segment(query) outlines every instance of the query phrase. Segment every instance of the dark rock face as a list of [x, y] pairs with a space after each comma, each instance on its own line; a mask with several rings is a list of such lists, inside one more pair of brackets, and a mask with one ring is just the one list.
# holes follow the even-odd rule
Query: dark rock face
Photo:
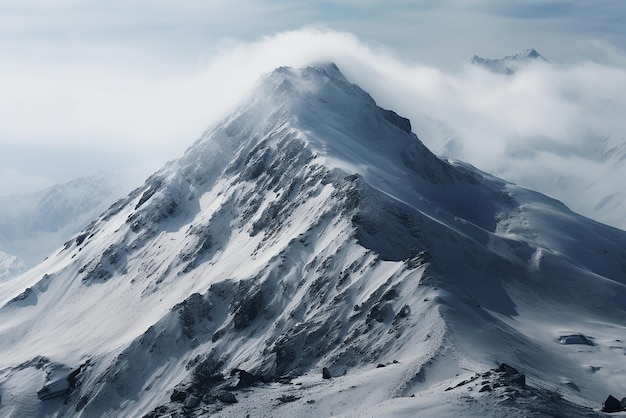
[[602, 411], [610, 413], [615, 412], [619, 412], [623, 410], [619, 400], [611, 395], [609, 395], [605, 401], [603, 405]]
[[237, 373], [239, 380], [235, 387], [238, 388], [244, 388], [252, 386], [261, 381], [262, 381], [262, 378], [258, 376], [244, 370], [240, 369], [235, 369], [231, 372], [231, 376]]
[[184, 391], [179, 390], [175, 388], [170, 396], [170, 401], [174, 402], [178, 402], [183, 403], [186, 399], [187, 395], [188, 394]]
[[325, 366], [322, 370], [322, 375], [323, 379], [328, 379], [332, 378], [332, 376], [328, 368], [326, 367]]
[[392, 124], [405, 132], [410, 133], [412, 128], [409, 119], [400, 116], [393, 111], [389, 110], [383, 110], [383, 114], [385, 119]]

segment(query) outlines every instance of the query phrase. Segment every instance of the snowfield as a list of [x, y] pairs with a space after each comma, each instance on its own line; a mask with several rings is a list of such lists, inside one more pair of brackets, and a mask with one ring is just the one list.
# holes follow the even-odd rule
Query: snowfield
[[297, 69], [282, 67], [264, 77], [233, 114], [206, 131], [178, 160], [172, 161], [28, 273], [0, 284], [0, 417], [312, 416], [600, 416], [603, 400], [611, 393], [620, 400], [626, 393], [626, 233], [575, 214], [558, 201], [500, 180], [461, 162], [437, 158], [419, 141], [407, 119], [377, 106], [368, 94], [346, 80], [333, 63]]

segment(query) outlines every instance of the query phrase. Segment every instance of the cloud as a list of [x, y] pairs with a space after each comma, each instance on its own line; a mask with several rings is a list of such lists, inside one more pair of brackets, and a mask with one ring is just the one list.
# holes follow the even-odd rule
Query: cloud
[[[581, 41], [583, 55], [573, 63], [566, 62], [531, 66], [511, 78], [493, 74], [477, 68], [461, 67], [455, 71], [441, 70], [414, 58], [404, 47], [399, 49], [317, 25], [245, 41], [224, 36], [191, 65], [176, 63], [176, 53], [161, 55], [121, 44], [114, 38], [98, 38], [95, 27], [96, 41], [77, 40], [66, 44], [60, 58], [42, 63], [27, 53], [0, 57], [0, 146], [22, 149], [23, 161], [31, 151], [56, 149], [48, 165], [64, 176], [36, 172], [37, 177], [69, 180], [69, 166], [88, 166], [97, 171], [114, 166], [144, 166], [136, 171], [148, 175], [165, 161], [177, 157], [204, 129], [244, 97], [260, 75], [282, 65], [301, 66], [317, 61], [335, 61], [349, 79], [371, 93], [379, 104], [411, 118], [415, 132], [433, 151], [469, 162], [484, 170], [559, 197], [578, 210], [591, 214], [601, 195], [588, 199], [582, 198], [581, 187], [588, 191], [589, 181], [604, 182], [616, 188], [622, 185], [605, 173], [606, 157], [601, 151], [624, 144], [626, 101], [625, 51], [607, 41], [595, 39]], [[212, 9], [191, 1], [179, 10], [163, 5], [139, 20], [145, 26], [171, 28], [166, 11], [181, 15], [180, 21], [189, 22], [191, 31], [199, 30], [198, 16], [209, 16]], [[114, 3], [111, 8], [120, 8], [132, 15], [126, 20], [119, 17], [119, 10], [111, 12], [104, 29], [119, 26], [124, 33], [145, 4], [134, 2], [128, 4]], [[329, 10], [322, 10], [322, 5], [298, 11], [298, 16], [311, 15], [322, 16], [334, 7], [348, 7], [350, 2], [328, 2]], [[415, 15], [436, 17], [446, 10], [433, 2], [425, 4]], [[438, 47], [434, 39], [418, 38], [414, 49]], [[287, 2], [277, 2], [262, 10], [290, 11]], [[179, 35], [163, 48], [187, 48]], [[463, 27], [472, 28], [483, 16], [471, 14]], [[31, 39], [36, 51], [49, 44], [39, 38]], [[449, 22], [462, 21], [461, 14], [451, 13]], [[88, 48], [94, 49], [85, 60], [78, 57]], [[582, 59], [594, 55], [603, 65]], [[458, 63], [469, 59], [470, 55], [453, 57]], [[93, 16], [88, 14], [87, 22], [78, 23], [80, 32]], [[370, 9], [380, 8], [380, 2], [369, 2]], [[553, 61], [553, 57], [536, 45], [537, 49]], [[260, 7], [243, 1], [238, 6]], [[139, 34], [129, 44], [142, 41]], [[221, 12], [228, 6], [216, 3]], [[519, 52], [507, 49], [502, 55]], [[152, 37], [148, 45], [159, 44]], [[451, 39], [440, 38], [444, 46]], [[442, 54], [455, 55], [443, 48]], [[7, 166], [15, 171], [34, 173]]]
[[[317, 29], [307, 29], [266, 37], [256, 42], [231, 44], [210, 63], [206, 75], [211, 81], [220, 80], [213, 88], [217, 97], [228, 97], [221, 105], [230, 105], [239, 100], [261, 74], [281, 65], [300, 66], [316, 61], [329, 60], [336, 62], [348, 78], [368, 91], [382, 106], [393, 109], [412, 119], [415, 132], [433, 151], [472, 163], [481, 169], [525, 186], [539, 190], [561, 199], [576, 210], [614, 224], [626, 224], [619, 210], [598, 212], [599, 203], [609, 195], [621, 189], [621, 180], [626, 174], [626, 165], [618, 157], [620, 152], [626, 153], [626, 70], [618, 66], [584, 62], [572, 65], [538, 63], [527, 67], [510, 78], [470, 66], [453, 73], [403, 59], [387, 48], [368, 46], [351, 34]], [[619, 197], [626, 203], [626, 195]]]
[[4, 194], [18, 194], [23, 193], [24, 187], [33, 190], [39, 190], [52, 185], [53, 183], [47, 178], [29, 174], [10, 169], [2, 169], [0, 172], [0, 190], [4, 190]]

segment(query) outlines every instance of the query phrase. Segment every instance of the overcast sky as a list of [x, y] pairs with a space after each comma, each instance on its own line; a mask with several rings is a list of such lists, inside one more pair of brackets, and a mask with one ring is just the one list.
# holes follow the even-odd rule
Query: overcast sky
[[[565, 125], [579, 118], [588, 101], [593, 102], [594, 121], [577, 128], [590, 130], [609, 124], [608, 136], [624, 128], [622, 111], [626, 62], [625, 0], [582, 1], [488, 0], [322, 0], [305, 2], [244, 0], [3, 0], [0, 4], [0, 194], [32, 191], [102, 170], [135, 168], [136, 183], [167, 161], [181, 155], [203, 130], [241, 97], [259, 75], [279, 65], [303, 65], [310, 61], [329, 59], [337, 62], [351, 80], [358, 83], [383, 105], [415, 119], [422, 117], [460, 121], [455, 129], [476, 129], [476, 141], [488, 137], [494, 153], [463, 151], [470, 162], [488, 171], [502, 162], [503, 143], [496, 144], [498, 138], [556, 136], [555, 144], [573, 135]], [[484, 57], [502, 57], [533, 46], [552, 63], [554, 70], [534, 73], [537, 78], [501, 88], [500, 81], [468, 70], [465, 64], [474, 53]], [[496, 111], [511, 103], [509, 94], [524, 90], [529, 84], [547, 89], [548, 96], [532, 88], [513, 108], [520, 116], [502, 115]], [[547, 111], [560, 116], [544, 129], [536, 126]], [[593, 87], [580, 93], [570, 90], [586, 81]], [[618, 103], [607, 115], [601, 103], [612, 100]], [[482, 110], [477, 113], [474, 99], [482, 97]], [[573, 102], [560, 99], [570, 93]]]

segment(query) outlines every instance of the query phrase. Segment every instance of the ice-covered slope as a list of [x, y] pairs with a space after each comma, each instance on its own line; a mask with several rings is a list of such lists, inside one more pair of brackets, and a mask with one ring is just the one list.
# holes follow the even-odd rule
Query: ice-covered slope
[[[462, 163], [438, 159], [413, 135], [409, 121], [377, 106], [368, 94], [348, 82], [333, 64], [296, 69], [281, 67], [265, 77], [232, 115], [206, 132], [179, 160], [170, 163], [26, 275], [0, 286], [0, 416], [166, 416], [186, 413], [192, 416], [324, 416], [342, 414], [409, 414], [497, 416], [560, 410], [573, 414], [591, 413], [609, 392], [626, 393], [623, 334], [626, 327], [626, 233], [580, 217], [555, 200], [508, 184]], [[528, 387], [510, 382], [515, 373], [488, 371], [504, 361], [525, 372]], [[559, 343], [576, 334], [584, 334], [593, 347]], [[488, 381], [492, 391], [467, 390]], [[322, 380], [322, 367], [334, 378]]]
[[495, 59], [483, 58], [475, 55], [469, 60], [470, 64], [480, 66], [494, 72], [499, 74], [510, 75], [514, 74], [519, 68], [534, 62], [546, 62], [548, 61], [534, 49], [531, 48], [510, 56], [506, 56], [502, 58]]
[[0, 261], [0, 266], [4, 265], [3, 260], [12, 263], [12, 267], [6, 268], [6, 279], [41, 261], [56, 248], [83, 228], [116, 200], [129, 190], [117, 173], [101, 173], [93, 176], [77, 179], [67, 183], [52, 186], [36, 193], [0, 196], [0, 250], [8, 255]]

